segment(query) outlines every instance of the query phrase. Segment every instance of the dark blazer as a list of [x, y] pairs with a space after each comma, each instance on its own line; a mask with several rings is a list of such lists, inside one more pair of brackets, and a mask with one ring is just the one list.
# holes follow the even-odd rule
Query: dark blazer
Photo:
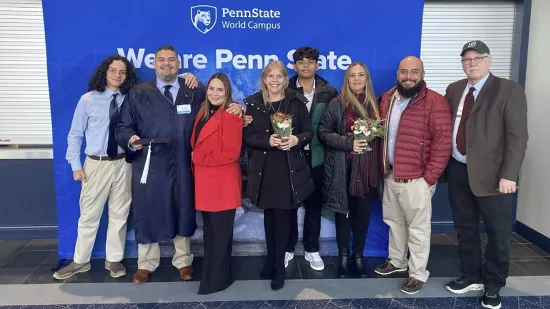
[[[525, 92], [522, 86], [510, 80], [497, 77], [490, 73], [489, 77], [478, 95], [467, 121], [466, 136], [467, 165], [470, 185], [472, 192], [477, 196], [489, 196], [498, 194], [499, 182], [501, 178], [513, 181], [517, 181], [526, 150], [528, 138], [527, 119], [527, 105]], [[464, 91], [468, 83], [467, 78], [448, 85], [445, 96], [452, 107], [453, 127], [456, 120], [456, 114]]]

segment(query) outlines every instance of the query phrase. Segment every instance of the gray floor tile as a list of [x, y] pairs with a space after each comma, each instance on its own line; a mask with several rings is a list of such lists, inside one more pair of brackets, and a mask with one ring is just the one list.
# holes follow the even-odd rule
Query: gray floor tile
[[527, 271], [530, 275], [535, 276], [550, 276], [550, 261], [514, 261], [515, 265], [516, 264], [523, 269]]
[[509, 271], [509, 276], [528, 276], [531, 274], [528, 272], [524, 269], [520, 267], [513, 261], [510, 262]]
[[22, 283], [27, 284], [41, 284], [56, 283], [60, 283], [60, 281], [53, 278], [53, 276], [54, 272], [52, 271], [50, 267], [39, 267]]
[[26, 246], [25, 246], [23, 250], [28, 251], [57, 251], [58, 247], [58, 240], [56, 239], [34, 239]]
[[456, 246], [455, 242], [448, 236], [445, 234], [432, 234], [431, 237], [431, 244], [434, 245], [434, 244], [439, 245], [447, 245], [451, 246], [455, 245]]
[[32, 267], [36, 268], [41, 265], [42, 265], [45, 260], [50, 256], [52, 252], [48, 251], [19, 251], [13, 258], [4, 265], [3, 268], [26, 267]]
[[521, 244], [511, 244], [510, 249], [510, 256], [511, 260], [515, 261], [520, 260], [522, 261], [527, 260], [543, 260], [540, 255], [531, 250], [525, 246]]
[[550, 252], [548, 252], [538, 247], [533, 244], [525, 244], [525, 246], [539, 255], [545, 257], [550, 257]]
[[17, 267], [15, 268], [0, 268], [0, 284], [22, 284], [38, 267]]

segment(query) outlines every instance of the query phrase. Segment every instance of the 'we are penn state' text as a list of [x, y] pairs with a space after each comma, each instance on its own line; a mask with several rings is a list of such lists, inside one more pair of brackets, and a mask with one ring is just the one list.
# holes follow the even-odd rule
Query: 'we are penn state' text
[[[222, 69], [228, 66], [232, 66], [236, 69], [263, 69], [271, 60], [279, 60], [279, 56], [272, 54], [234, 54], [230, 49], [215, 49], [215, 69]], [[138, 69], [144, 64], [148, 68], [154, 68], [153, 63], [155, 56], [154, 52], [146, 54], [146, 48], [138, 48], [137, 53], [134, 48], [128, 48], [125, 52], [125, 48], [116, 48], [119, 55], [126, 58]], [[319, 69], [323, 70], [327, 69], [332, 70], [346, 70], [348, 66], [352, 63], [351, 57], [347, 55], [338, 55], [332, 50], [328, 54], [319, 56]], [[182, 68], [188, 68], [205, 69], [210, 63], [208, 58], [203, 54], [182, 54], [178, 56]], [[288, 61], [287, 68], [292, 69], [294, 64], [292, 57], [296, 49], [292, 49], [286, 53]]]

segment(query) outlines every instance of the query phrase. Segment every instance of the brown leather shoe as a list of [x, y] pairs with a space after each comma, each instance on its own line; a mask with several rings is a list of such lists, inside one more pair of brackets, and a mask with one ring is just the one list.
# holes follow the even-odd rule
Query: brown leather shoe
[[194, 279], [193, 270], [192, 266], [188, 266], [180, 268], [179, 269], [180, 277], [185, 281], [189, 281]]
[[148, 281], [151, 272], [147, 270], [143, 269], [138, 269], [134, 275], [133, 278], [133, 283], [143, 283]]

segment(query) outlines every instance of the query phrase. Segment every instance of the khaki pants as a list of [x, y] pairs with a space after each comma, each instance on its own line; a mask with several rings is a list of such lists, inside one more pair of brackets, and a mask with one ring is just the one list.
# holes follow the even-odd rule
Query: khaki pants
[[[154, 243], [150, 244], [138, 244], [138, 269], [143, 269], [154, 272], [160, 263], [160, 248], [158, 243]], [[189, 237], [176, 236], [173, 240], [175, 249], [175, 253], [172, 260], [172, 265], [179, 269], [187, 266], [191, 266], [193, 259], [193, 255], [191, 254], [190, 241]]]
[[74, 261], [78, 263], [85, 263], [90, 261], [91, 255], [100, 221], [105, 205], [108, 199], [108, 225], [106, 243], [106, 260], [110, 262], [120, 262], [123, 258], [126, 238], [127, 220], [131, 203], [131, 165], [123, 159], [112, 161], [102, 160], [102, 161], [86, 158], [84, 165], [85, 179], [82, 183], [80, 202], [80, 217], [78, 223], [78, 234], [75, 248]]
[[[436, 186], [429, 186], [423, 178], [416, 179], [406, 183], [400, 183], [395, 181], [392, 173], [385, 180], [385, 185], [383, 199], [382, 203], [383, 207], [383, 218], [385, 223], [389, 225], [390, 230], [389, 237], [389, 258], [393, 266], [400, 268], [404, 268], [409, 267], [409, 276], [422, 281], [426, 282], [430, 274], [426, 269], [430, 251], [431, 229], [431, 221], [432, 207], [431, 202]], [[407, 254], [408, 248], [410, 251], [410, 260], [407, 260]]]

